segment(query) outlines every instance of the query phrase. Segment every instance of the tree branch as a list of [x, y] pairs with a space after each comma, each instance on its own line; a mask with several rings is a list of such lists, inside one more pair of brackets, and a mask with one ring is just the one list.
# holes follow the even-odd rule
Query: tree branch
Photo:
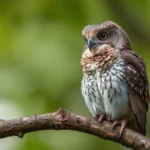
[[111, 140], [122, 144], [135, 149], [138, 150], [149, 150], [150, 148], [150, 139], [133, 131], [129, 129], [125, 129], [122, 136], [119, 138], [118, 136], [120, 127], [116, 127], [113, 131], [111, 128], [111, 123], [109, 123], [105, 121], [104, 122], [100, 124], [93, 118], [89, 118], [77, 115], [73, 113], [66, 111], [60, 108], [57, 112], [40, 115], [35, 115], [30, 117], [26, 117], [18, 119], [8, 120], [1, 120], [0, 123], [0, 138], [3, 138], [11, 136], [17, 136], [21, 138], [23, 137], [25, 133], [28, 133], [36, 131], [45, 130], [74, 130], [94, 135], [107, 140]]

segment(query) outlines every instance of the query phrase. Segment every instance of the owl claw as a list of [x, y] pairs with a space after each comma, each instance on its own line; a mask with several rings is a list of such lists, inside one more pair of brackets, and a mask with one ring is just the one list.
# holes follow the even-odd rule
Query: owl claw
[[110, 121], [109, 117], [107, 115], [103, 114], [99, 115], [100, 114], [96, 115], [96, 119], [98, 119], [98, 122], [101, 123], [103, 123], [101, 122], [105, 120], [106, 121]]
[[121, 137], [122, 134], [125, 128], [127, 123], [127, 119], [125, 118], [124, 120], [120, 121], [114, 121], [112, 125], [112, 129], [113, 129], [117, 126], [121, 126], [119, 133], [118, 139], [120, 137]]
[[121, 123], [123, 122], [119, 121], [114, 121], [112, 124], [112, 129], [113, 129], [117, 126], [121, 126]]
[[100, 124], [105, 118], [105, 115], [103, 113], [102, 116], [101, 114], [98, 120]]

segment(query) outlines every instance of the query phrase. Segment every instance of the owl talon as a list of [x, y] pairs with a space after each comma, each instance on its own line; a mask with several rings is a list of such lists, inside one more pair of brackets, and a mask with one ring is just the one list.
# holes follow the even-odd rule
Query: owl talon
[[105, 118], [105, 115], [103, 113], [102, 116], [101, 114], [98, 120], [100, 124]]
[[112, 129], [113, 129], [117, 126], [121, 126], [122, 122], [120, 121], [114, 121], [112, 125]]
[[125, 128], [127, 123], [127, 119], [125, 118], [124, 120], [120, 121], [114, 121], [112, 125], [112, 129], [113, 129], [117, 126], [121, 126], [119, 133], [118, 139], [119, 138], [120, 138]]
[[96, 118], [100, 124], [101, 123], [103, 122], [101, 121], [105, 121], [103, 120], [108, 121], [110, 120], [108, 116], [104, 114], [98, 115], [100, 114], [96, 115]]

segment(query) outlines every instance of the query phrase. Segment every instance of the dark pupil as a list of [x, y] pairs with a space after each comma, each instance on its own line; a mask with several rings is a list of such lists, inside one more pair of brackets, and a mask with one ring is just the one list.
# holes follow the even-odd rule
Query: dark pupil
[[107, 38], [107, 37], [106, 33], [102, 32], [104, 33], [101, 33], [101, 38], [103, 39]]

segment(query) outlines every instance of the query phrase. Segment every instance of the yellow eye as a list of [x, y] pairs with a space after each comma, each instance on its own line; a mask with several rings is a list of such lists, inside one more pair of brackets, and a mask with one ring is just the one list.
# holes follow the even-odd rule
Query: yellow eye
[[105, 32], [99, 32], [97, 35], [98, 39], [101, 40], [106, 40], [108, 38], [108, 34]]

